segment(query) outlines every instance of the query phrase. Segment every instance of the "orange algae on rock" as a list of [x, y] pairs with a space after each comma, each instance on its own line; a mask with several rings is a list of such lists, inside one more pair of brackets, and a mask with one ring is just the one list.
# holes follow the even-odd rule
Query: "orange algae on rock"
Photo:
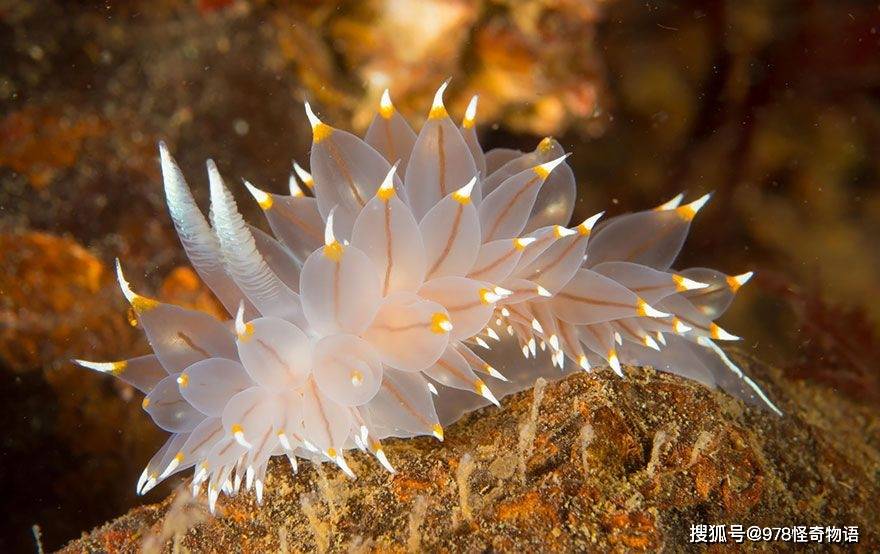
[[[112, 299], [112, 290], [104, 290], [113, 280], [102, 263], [79, 244], [69, 239], [37, 231], [0, 234], [0, 263], [4, 269], [0, 274], [0, 288], [3, 292], [0, 302], [7, 321], [0, 331], [0, 356], [14, 371], [26, 371], [49, 366], [72, 355], [79, 348], [93, 349], [97, 344], [118, 344], [126, 335], [123, 322], [118, 316], [120, 303]], [[94, 302], [83, 302], [92, 297]]]
[[202, 283], [196, 273], [190, 267], [180, 266], [173, 269], [163, 281], [158, 292], [158, 296], [173, 304], [209, 313], [222, 320], [227, 316], [214, 296]]
[[[17, 477], [7, 484], [6, 492], [22, 510], [9, 510], [9, 528], [26, 529], [37, 520], [42, 526], [59, 512], [72, 513], [79, 509], [106, 518], [130, 505], [133, 496], [130, 487], [119, 488], [119, 483], [133, 479], [131, 467], [146, 455], [160, 435], [141, 415], [139, 402], [132, 402], [132, 389], [124, 384], [102, 384], [99, 376], [83, 375], [67, 361], [76, 352], [91, 351], [103, 356], [119, 356], [143, 348], [137, 333], [126, 322], [122, 305], [113, 295], [112, 278], [103, 263], [73, 239], [35, 231], [0, 232], [0, 416], [6, 421], [26, 421], [4, 432], [4, 453], [0, 472]], [[48, 530], [57, 534], [60, 527], [68, 535], [78, 532], [78, 524], [64, 518]], [[50, 481], [52, 485], [35, 494], [34, 483], [40, 480]], [[119, 435], [120, 428], [128, 429], [124, 436]]]

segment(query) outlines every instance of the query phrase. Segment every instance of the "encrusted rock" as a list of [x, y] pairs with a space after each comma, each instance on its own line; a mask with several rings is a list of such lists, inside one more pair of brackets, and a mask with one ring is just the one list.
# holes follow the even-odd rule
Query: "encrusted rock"
[[[251, 492], [220, 501], [218, 518], [207, 518], [204, 498], [192, 500], [182, 488], [160, 504], [138, 508], [69, 544], [63, 552], [136, 552], [144, 546], [158, 552], [182, 547], [194, 551], [528, 551], [581, 551], [587, 549], [678, 550], [689, 541], [691, 524], [733, 524], [768, 526], [813, 525], [860, 526], [860, 548], [877, 548], [880, 431], [871, 407], [854, 403], [821, 386], [786, 380], [778, 370], [743, 359], [750, 372], [761, 380], [786, 413], [782, 419], [681, 378], [640, 368], [629, 368], [625, 381], [606, 371], [577, 374], [546, 385], [542, 395], [528, 390], [503, 400], [501, 409], [490, 408], [471, 414], [447, 429], [445, 443], [426, 438], [387, 441], [386, 451], [398, 474], [390, 475], [366, 454], [352, 454], [349, 464], [359, 477], [352, 481], [334, 468], [301, 464], [298, 476], [277, 458], [270, 468], [264, 505], [258, 506]], [[530, 424], [535, 396], [541, 396], [532, 436], [522, 430]]]

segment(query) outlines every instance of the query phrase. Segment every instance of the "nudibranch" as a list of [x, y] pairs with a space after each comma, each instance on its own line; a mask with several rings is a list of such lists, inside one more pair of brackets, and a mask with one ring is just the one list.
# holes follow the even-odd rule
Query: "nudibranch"
[[371, 454], [390, 472], [395, 472], [380, 443], [383, 438], [431, 435], [443, 441], [443, 426], [470, 411], [531, 385], [537, 377], [557, 377], [606, 365], [623, 378], [622, 364], [645, 365], [694, 379], [780, 413], [752, 379], [745, 375], [716, 343], [738, 339], [715, 323], [752, 274], [730, 275], [704, 268], [670, 270], [695, 216], [709, 199], [707, 195], [685, 204], [681, 195], [653, 209], [602, 220], [599, 213], [570, 228], [576, 193], [575, 179], [559, 141], [545, 137], [532, 153], [500, 148], [483, 153], [475, 127], [477, 100], [474, 96], [460, 125], [453, 123], [442, 101], [446, 83], [437, 92], [427, 118], [418, 135], [395, 108], [387, 91], [363, 139], [321, 121], [307, 103], [304, 107], [313, 132], [309, 172], [295, 164], [288, 196], [265, 192], [248, 182], [243, 184], [263, 210], [274, 237], [246, 223], [214, 163], [207, 161], [211, 208], [206, 220], [165, 144], [158, 145], [165, 192], [173, 223], [194, 269], [230, 314], [227, 321], [134, 293], [117, 262], [118, 281], [150, 343], [154, 353], [124, 361], [99, 363], [76, 360], [80, 365], [118, 377], [144, 393], [143, 408], [171, 436], [145, 467], [136, 489], [142, 495], [168, 476], [192, 467], [195, 494], [205, 485], [212, 512], [220, 492], [235, 494], [243, 483], [261, 502], [267, 463], [272, 456], [286, 455], [295, 472], [298, 458], [332, 462], [353, 478], [344, 453], [354, 447]]

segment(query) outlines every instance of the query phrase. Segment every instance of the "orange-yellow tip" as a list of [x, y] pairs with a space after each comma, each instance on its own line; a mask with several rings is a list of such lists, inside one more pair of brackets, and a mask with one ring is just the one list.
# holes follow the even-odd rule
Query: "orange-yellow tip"
[[395, 195], [394, 183], [394, 177], [399, 163], [395, 163], [386, 175], [382, 183], [377, 191], [377, 195], [382, 201], [387, 201]]
[[725, 279], [728, 285], [732, 292], [736, 292], [744, 285], [754, 276], [754, 272], [751, 271], [735, 276], [729, 276]]
[[564, 154], [563, 156], [536, 166], [532, 170], [542, 179], [547, 179], [552, 171], [564, 161], [570, 154]]
[[429, 113], [429, 119], [439, 119], [449, 116], [443, 102], [443, 95], [448, 85], [449, 81], [447, 80], [441, 84], [435, 94], [430, 112]]
[[170, 475], [180, 464], [185, 458], [183, 452], [178, 452], [163, 472], [159, 475], [159, 479], [164, 479]]
[[451, 332], [453, 328], [452, 324], [447, 314], [442, 312], [435, 312], [431, 318], [431, 330], [435, 333], [442, 334]]
[[513, 240], [515, 249], [520, 251], [525, 249], [529, 245], [536, 241], [537, 239], [533, 237], [523, 237], [519, 238], [516, 238]]
[[295, 173], [300, 180], [306, 187], [310, 189], [314, 187], [314, 180], [311, 174], [299, 165], [298, 163], [294, 162], [293, 167]]
[[204, 461], [199, 464], [198, 469], [196, 473], [193, 478], [193, 484], [195, 485], [200, 483], [207, 478], [207, 474], [209, 467], [206, 461]]
[[710, 327], [710, 333], [713, 339], [719, 340], [730, 341], [736, 341], [741, 340], [741, 338], [728, 332], [716, 324], [711, 322]]
[[150, 473], [149, 478], [146, 483], [140, 491], [140, 494], [143, 495], [147, 493], [158, 484], [158, 477], [156, 473]]
[[241, 342], [246, 340], [254, 333], [254, 328], [252, 323], [244, 321], [244, 302], [241, 302], [235, 316], [234, 324], [237, 337]]
[[385, 119], [390, 119], [393, 115], [395, 113], [395, 109], [391, 100], [390, 94], [387, 88], [383, 92], [380, 101], [380, 105], [379, 112], [381, 116]]
[[491, 391], [485, 384], [482, 380], [476, 379], [474, 386], [475, 391], [482, 396], [500, 408], [500, 403]]
[[291, 444], [284, 430], [280, 430], [277, 434], [277, 436], [279, 443], [284, 449], [289, 451], [293, 449]]
[[468, 129], [473, 128], [475, 121], [477, 109], [478, 99], [478, 95], [474, 95], [469, 102], [465, 112], [465, 115], [462, 121], [462, 127]]
[[682, 201], [684, 197], [683, 191], [668, 201], [654, 208], [654, 211], [666, 211], [678, 208]]
[[298, 183], [295, 174], [291, 173], [288, 180], [288, 185], [289, 191], [291, 196], [296, 198], [303, 197], [304, 193]]
[[380, 463], [388, 472], [392, 474], [396, 474], [396, 470], [390, 463], [381, 445], [374, 449], [374, 454], [377, 459]]
[[243, 427], [239, 424], [236, 423], [231, 426], [230, 431], [237, 443], [247, 449], [252, 449], [252, 444], [245, 439]]
[[678, 318], [674, 316], [672, 323], [672, 327], [674, 332], [678, 334], [683, 334], [687, 332], [692, 330], [692, 327], [685, 324]]
[[599, 219], [604, 215], [604, 211], [596, 214], [588, 218], [581, 223], [577, 228], [578, 233], [584, 236], [588, 236]]
[[676, 208], [678, 215], [683, 219], [690, 222], [709, 200], [711, 197], [711, 192], [690, 203]]
[[503, 298], [497, 291], [492, 289], [486, 288], [481, 288], [479, 291], [479, 295], [480, 299], [483, 304], [493, 304], [497, 302]]
[[461, 204], [468, 204], [470, 201], [472, 192], [477, 180], [475, 175], [468, 183], [459, 189], [452, 193], [452, 198]]
[[158, 301], [136, 294], [131, 288], [129, 283], [124, 276], [119, 259], [117, 257], [116, 262], [117, 281], [125, 297], [136, 313], [144, 312], [153, 309], [159, 305]]
[[672, 279], [677, 291], [680, 292], [701, 289], [709, 287], [709, 284], [698, 282], [677, 274], [672, 274]]
[[643, 338], [643, 343], [649, 348], [659, 351], [660, 348], [656, 341], [649, 335], [645, 335]]
[[330, 136], [332, 133], [332, 128], [328, 125], [322, 122], [316, 115], [310, 105], [308, 101], [304, 105], [307, 117], [312, 128], [313, 134], [313, 142], [318, 143]]
[[304, 107], [308, 120], [310, 124], [313, 129], [322, 124], [320, 120], [316, 115], [312, 109], [310, 104], [307, 100], [304, 104]]
[[328, 215], [325, 227], [324, 237], [325, 243], [323, 250], [323, 254], [330, 259], [338, 262], [342, 257], [344, 251], [344, 247], [336, 238], [333, 229], [335, 206]]
[[[274, 202], [273, 197], [269, 194], [256, 187], [246, 180], [244, 180], [243, 183], [247, 189], [257, 202], [261, 209], [265, 210], [269, 210], [272, 206]], [[302, 196], [301, 190], [298, 196]]]
[[672, 314], [662, 312], [650, 306], [646, 301], [641, 298], [637, 298], [637, 312], [639, 316], [643, 317], [660, 318], [667, 317]]
[[345, 475], [351, 479], [355, 479], [357, 477], [355, 475], [348, 465], [344, 457], [341, 453], [337, 453], [332, 459]]
[[108, 373], [114, 375], [118, 375], [124, 372], [128, 363], [126, 360], [111, 362], [92, 362], [78, 359], [74, 359], [73, 362], [83, 367], [104, 373]]
[[364, 380], [364, 376], [362, 372], [356, 369], [350, 372], [350, 381], [353, 387], [359, 387], [363, 384]]
[[578, 359], [578, 364], [583, 370], [588, 371], [591, 369], [587, 356], [583, 354], [581, 354]]
[[577, 232], [576, 230], [563, 227], [559, 225], [554, 225], [554, 237], [558, 239], [576, 234]]
[[613, 349], [608, 352], [608, 361], [610, 366], [615, 373], [623, 378], [622, 368], [618, 357], [616, 351]]

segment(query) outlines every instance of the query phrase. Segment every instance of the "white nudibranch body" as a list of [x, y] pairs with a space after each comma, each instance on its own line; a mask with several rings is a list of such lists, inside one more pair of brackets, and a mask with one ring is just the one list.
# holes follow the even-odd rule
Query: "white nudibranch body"
[[195, 492], [205, 483], [212, 511], [220, 492], [234, 495], [242, 483], [261, 499], [267, 464], [271, 456], [287, 455], [295, 472], [298, 458], [331, 462], [353, 477], [343, 453], [355, 447], [373, 454], [388, 471], [394, 470], [381, 445], [381, 438], [431, 435], [443, 440], [443, 426], [464, 414], [531, 385], [538, 376], [551, 377], [608, 365], [622, 378], [622, 364], [648, 365], [693, 379], [779, 411], [714, 342], [737, 339], [715, 323], [751, 274], [731, 276], [705, 268], [670, 270], [694, 217], [709, 196], [682, 205], [680, 196], [652, 210], [618, 216], [599, 223], [601, 213], [569, 229], [576, 193], [575, 180], [560, 143], [547, 138], [528, 154], [504, 148], [483, 153], [475, 133], [476, 101], [471, 102], [461, 126], [452, 122], [443, 104], [443, 84], [420, 132], [416, 135], [385, 94], [364, 139], [327, 125], [306, 107], [313, 134], [309, 173], [296, 164], [289, 195], [272, 194], [244, 183], [265, 214], [274, 237], [246, 224], [215, 165], [209, 161], [211, 220], [206, 220], [164, 144], [159, 145], [165, 192], [173, 221], [191, 264], [229, 312], [230, 321], [137, 295], [118, 270], [119, 282], [153, 348], [153, 354], [125, 361], [101, 363], [78, 361], [82, 366], [114, 375], [145, 393], [143, 408], [171, 437], [149, 462], [136, 488], [141, 495], [174, 473], [193, 468]]

